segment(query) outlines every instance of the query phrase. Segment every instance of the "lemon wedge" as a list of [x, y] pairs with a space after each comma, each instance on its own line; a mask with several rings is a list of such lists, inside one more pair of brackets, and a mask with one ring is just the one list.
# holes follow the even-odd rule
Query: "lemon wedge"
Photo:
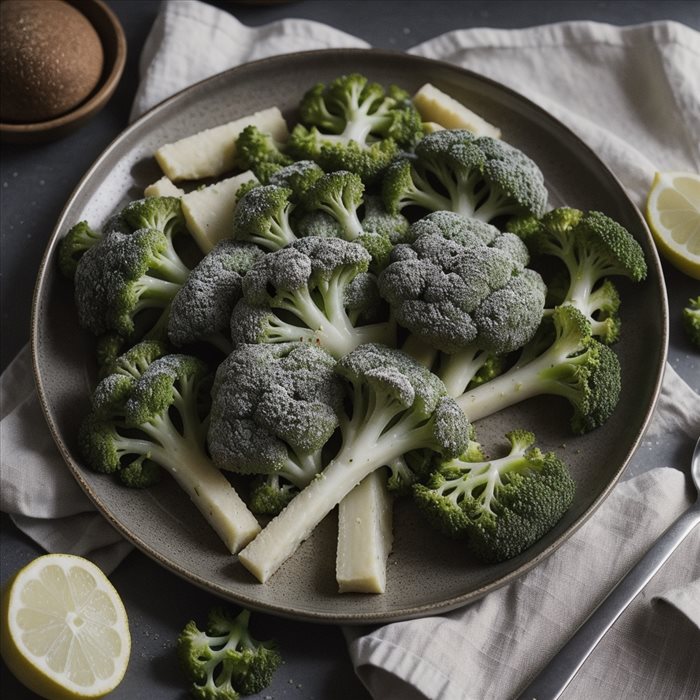
[[25, 686], [47, 699], [98, 698], [112, 691], [124, 677], [130, 654], [130, 636], [126, 612], [119, 595], [105, 575], [96, 565], [81, 557], [64, 554], [49, 554], [37, 558], [18, 572], [4, 589], [2, 596], [2, 629], [0, 633], [0, 649], [7, 666]]
[[700, 280], [700, 174], [678, 172], [656, 173], [647, 201], [646, 217], [658, 248], [667, 260], [680, 270], [695, 278]]

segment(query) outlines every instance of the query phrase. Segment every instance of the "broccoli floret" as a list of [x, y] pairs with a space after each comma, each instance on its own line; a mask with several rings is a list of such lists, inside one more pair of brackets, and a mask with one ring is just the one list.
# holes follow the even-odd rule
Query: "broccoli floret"
[[317, 180], [323, 176], [324, 172], [313, 160], [300, 160], [281, 168], [271, 175], [268, 184], [270, 184], [290, 189], [292, 193], [291, 198], [294, 203], [297, 203], [305, 197], [307, 193]]
[[177, 650], [181, 665], [192, 685], [190, 689], [192, 696], [201, 700], [237, 700], [242, 695], [249, 695], [261, 692], [270, 684], [274, 673], [282, 661], [274, 640], [261, 642], [252, 637], [249, 627], [251, 613], [245, 609], [235, 617], [229, 612], [221, 608], [214, 608], [209, 613], [205, 630], [200, 630], [194, 620], [189, 621], [178, 637]]
[[299, 158], [315, 160], [325, 171], [348, 170], [358, 174], [366, 183], [376, 177], [398, 153], [401, 148], [410, 149], [422, 135], [422, 124], [420, 116], [406, 92], [392, 85], [386, 90], [379, 84], [369, 82], [366, 77], [356, 74], [339, 77], [327, 85], [319, 83], [305, 94], [300, 104], [300, 123], [293, 129], [289, 141], [289, 149]]
[[102, 234], [98, 231], [93, 230], [86, 221], [81, 221], [73, 226], [59, 244], [58, 255], [58, 262], [59, 268], [64, 276], [70, 279], [74, 278], [78, 263], [86, 251], [90, 249], [101, 240]]
[[584, 433], [602, 425], [613, 412], [618, 402], [621, 386], [620, 366], [618, 358], [610, 348], [592, 338], [589, 321], [574, 306], [567, 305], [555, 308], [551, 316], [551, 338], [549, 323], [545, 323], [523, 351], [520, 358], [512, 368], [488, 382], [464, 393], [456, 400], [472, 422], [534, 396], [546, 394], [565, 397], [574, 410], [571, 422], [574, 433]]
[[191, 272], [187, 280], [174, 297], [170, 309], [168, 321], [168, 338], [177, 347], [201, 341], [210, 343], [227, 355], [232, 349], [230, 337], [230, 319], [233, 308], [242, 295], [242, 277], [263, 255], [263, 251], [255, 245], [231, 240], [223, 240], [216, 245]]
[[[360, 319], [355, 310], [362, 306], [355, 287], [350, 287], [357, 276], [367, 271], [370, 257], [361, 245], [334, 238], [312, 237], [301, 239], [281, 250], [265, 255], [244, 277], [242, 285], [244, 298], [235, 305], [231, 320], [231, 333], [234, 344], [253, 343], [305, 342], [322, 347], [335, 357], [340, 357], [359, 345], [368, 342], [393, 342], [394, 326], [390, 321], [353, 326], [353, 319]], [[368, 289], [366, 284], [364, 291], [367, 298], [372, 299]]]
[[133, 230], [148, 229], [155, 229], [165, 234], [170, 241], [178, 234], [186, 231], [184, 216], [182, 211], [180, 198], [165, 196], [163, 197], [150, 197], [130, 202], [121, 212], [121, 217]]
[[171, 301], [189, 275], [189, 269], [175, 252], [166, 235], [156, 229], [141, 229], [127, 235], [116, 232], [103, 238], [80, 258], [75, 275], [75, 297], [80, 324], [97, 335], [113, 331], [126, 338], [134, 338], [135, 334], [142, 335], [155, 324], [137, 330], [136, 321], [140, 312], [149, 309], [156, 309], [160, 316], [166, 314]]
[[233, 238], [237, 240], [256, 244], [270, 251], [277, 251], [298, 238], [291, 227], [289, 218], [294, 206], [290, 200], [292, 190], [274, 185], [266, 185], [252, 188], [243, 196], [239, 200], [234, 211], [233, 230]]
[[490, 563], [503, 561], [518, 555], [554, 527], [572, 503], [575, 484], [565, 464], [552, 451], [544, 454], [534, 446], [535, 435], [523, 430], [510, 432], [506, 436], [511, 446], [509, 455], [487, 461], [478, 446], [472, 446], [466, 455], [443, 462], [425, 485], [414, 485], [414, 501], [433, 526], [450, 537], [466, 538], [468, 548], [479, 560]]
[[158, 354], [157, 346], [142, 344], [131, 351], [131, 356], [117, 361], [118, 371], [99, 382], [93, 395], [93, 412], [83, 421], [79, 436], [79, 448], [90, 468], [103, 473], [118, 473], [124, 484], [141, 486], [152, 480], [154, 463], [166, 469], [176, 480], [221, 538], [231, 553], [235, 553], [261, 530], [257, 522], [226, 478], [212, 463], [205, 449], [207, 415], [200, 410], [208, 371], [202, 360], [186, 355], [167, 355], [157, 358], [144, 367], [149, 358]]
[[693, 298], [689, 298], [687, 306], [683, 308], [682, 315], [683, 326], [688, 337], [695, 346], [700, 347], [700, 296]]
[[251, 511], [257, 515], [272, 516], [279, 514], [297, 494], [299, 489], [279, 474], [274, 474], [255, 477], [251, 486], [248, 501]]
[[449, 457], [456, 457], [464, 451], [468, 443], [469, 424], [454, 400], [447, 396], [442, 382], [425, 368], [400, 351], [376, 344], [368, 344], [359, 347], [338, 361], [336, 370], [350, 385], [352, 414], [340, 422], [342, 446], [332, 461], [239, 555], [239, 559], [261, 582], [265, 582], [311, 533], [321, 520], [362, 480], [377, 469], [414, 450], [428, 448]]
[[[494, 227], [480, 222], [476, 229], [487, 228], [494, 230], [474, 234], [459, 215], [444, 212], [443, 216], [426, 223], [418, 222], [420, 230], [427, 230], [411, 244], [399, 244], [393, 250], [390, 263], [379, 277], [379, 292], [387, 300], [398, 323], [407, 329], [423, 343], [441, 352], [436, 371], [445, 383], [450, 395], [457, 396], [463, 393], [475, 375], [490, 357], [511, 352], [523, 346], [532, 338], [542, 319], [545, 296], [545, 286], [539, 274], [525, 267], [528, 250], [514, 234], [502, 234]], [[433, 367], [435, 354], [429, 356], [428, 366]], [[450, 217], [454, 220], [454, 227], [447, 226]]]
[[485, 136], [478, 137], [466, 130], [442, 130], [425, 136], [415, 147], [415, 158], [398, 158], [387, 170], [383, 178], [382, 188], [385, 205], [389, 211], [396, 212], [413, 205], [429, 211], [448, 210], [488, 222], [505, 215], [543, 214], [547, 203], [547, 194], [542, 173], [534, 162], [518, 149], [500, 140]]
[[364, 186], [361, 179], [355, 174], [345, 170], [341, 170], [326, 174], [319, 178], [309, 190], [302, 201], [304, 209], [310, 211], [322, 211], [333, 217], [340, 225], [342, 232], [342, 236], [345, 240], [352, 241], [364, 232], [357, 212], [363, 203]]
[[575, 306], [590, 322], [593, 335], [608, 345], [619, 339], [620, 321], [618, 313], [620, 299], [614, 284], [605, 278], [612, 276], [623, 276], [637, 282], [645, 279], [647, 271], [643, 250], [627, 229], [599, 211], [584, 212], [576, 209], [562, 207], [548, 212], [537, 221], [533, 216], [510, 221], [507, 227], [523, 239], [534, 256], [551, 256], [564, 263], [568, 275], [565, 282], [558, 282], [556, 286], [563, 288], [557, 301], [559, 305], [569, 304]]
[[277, 142], [269, 132], [262, 132], [254, 125], [249, 125], [242, 130], [236, 140], [236, 166], [242, 170], [252, 170], [259, 181], [264, 184], [268, 183], [271, 176], [281, 168], [292, 164], [292, 159], [284, 153], [284, 145]]

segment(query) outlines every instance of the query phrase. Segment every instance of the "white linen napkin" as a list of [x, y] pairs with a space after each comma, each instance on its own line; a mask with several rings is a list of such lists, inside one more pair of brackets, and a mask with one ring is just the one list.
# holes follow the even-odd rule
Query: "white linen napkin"
[[[521, 580], [464, 609], [445, 616], [388, 625], [363, 636], [351, 632], [350, 653], [359, 675], [376, 698], [506, 698], [537, 670], [623, 572], [688, 503], [681, 473], [663, 465], [620, 485], [590, 521], [552, 557]], [[487, 29], [458, 30], [419, 45], [410, 52], [455, 63], [510, 85], [557, 116], [589, 143], [618, 176], [635, 202], [641, 206], [655, 170], [700, 170], [698, 127], [700, 116], [700, 39], [695, 31], [671, 22], [620, 28], [586, 21], [511, 31]], [[18, 526], [47, 550], [77, 553], [94, 559], [108, 572], [131, 549], [91, 506], [62, 463], [47, 431], [35, 430], [44, 424], [31, 377], [29, 353], [26, 347], [0, 378], [3, 405], [0, 417], [0, 509], [11, 514]], [[690, 620], [700, 625], [697, 595], [700, 554], [698, 534], [688, 539], [606, 638], [567, 692], [569, 697], [693, 697], [700, 694], [700, 686], [689, 670], [700, 666], [700, 639]], [[257, 28], [246, 28], [231, 15], [195, 0], [181, 0], [164, 4], [141, 56], [142, 81], [133, 106], [133, 118], [174, 92], [202, 78], [247, 61], [299, 49], [368, 46], [364, 41], [315, 22], [290, 19]], [[700, 433], [700, 399], [668, 365], [662, 394], [648, 435], [676, 446], [666, 454], [676, 454]], [[667, 603], [650, 603], [649, 591], [662, 592]], [[689, 640], [696, 646], [682, 650], [678, 645]]]

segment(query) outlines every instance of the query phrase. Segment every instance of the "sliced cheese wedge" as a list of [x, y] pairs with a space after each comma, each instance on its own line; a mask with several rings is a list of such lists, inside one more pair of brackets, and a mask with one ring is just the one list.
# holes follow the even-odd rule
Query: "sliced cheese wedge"
[[338, 538], [336, 560], [336, 576], [340, 592], [383, 593], [386, 585], [386, 564], [393, 542], [392, 527], [393, 499], [387, 488], [385, 470], [377, 470], [368, 476], [340, 502], [338, 514]]
[[436, 88], [431, 83], [426, 83], [416, 93], [413, 98], [413, 102], [424, 122], [434, 122], [447, 129], [466, 129], [479, 136], [487, 136], [500, 139], [501, 133], [499, 129], [485, 120], [480, 116], [452, 97]]
[[257, 181], [251, 170], [193, 191], [182, 196], [182, 209], [188, 229], [195, 239], [202, 252], [206, 254], [222, 239], [231, 237], [233, 230], [232, 226], [234, 210], [237, 202], [239, 189], [245, 182]]
[[167, 176], [164, 176], [155, 182], [147, 186], [144, 191], [144, 197], [163, 197], [167, 196], [176, 197], [180, 197], [186, 194], [184, 190], [176, 186]]
[[197, 179], [219, 176], [234, 169], [235, 142], [239, 134], [246, 126], [255, 125], [261, 131], [270, 133], [276, 141], [285, 142], [288, 136], [288, 128], [280, 110], [275, 106], [213, 128], [202, 131], [172, 143], [161, 146], [155, 153], [156, 159], [165, 174], [173, 181]]

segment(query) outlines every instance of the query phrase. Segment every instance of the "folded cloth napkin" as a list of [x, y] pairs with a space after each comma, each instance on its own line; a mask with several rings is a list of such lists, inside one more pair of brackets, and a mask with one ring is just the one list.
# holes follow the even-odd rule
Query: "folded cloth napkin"
[[[689, 503], [682, 474], [673, 468], [658, 468], [619, 485], [594, 517], [546, 562], [519, 581], [466, 608], [444, 616], [388, 625], [363, 634], [348, 629], [349, 650], [360, 677], [377, 698], [502, 698], [513, 694], [546, 660], [616, 580]], [[656, 169], [700, 170], [697, 123], [700, 112], [700, 40], [696, 32], [669, 21], [621, 29], [585, 21], [514, 31], [483, 29], [451, 32], [412, 49], [412, 53], [453, 62], [512, 86], [565, 122], [593, 147], [623, 182], [633, 200], [641, 205]], [[3, 406], [0, 418], [0, 509], [11, 514], [19, 527], [49, 551], [73, 552], [94, 558], [107, 572], [114, 568], [131, 548], [92, 508], [63, 465], [49, 435], [33, 428], [44, 423], [31, 378], [29, 353], [26, 348], [0, 378]], [[607, 637], [568, 690], [568, 697], [698, 697], [700, 688], [689, 670], [700, 666], [698, 591], [700, 544], [696, 532], [678, 551]], [[132, 118], [195, 81], [246, 61], [301, 49], [368, 46], [364, 41], [315, 22], [289, 19], [258, 28], [245, 27], [229, 14], [194, 0], [164, 3], [141, 57], [142, 81], [135, 99]], [[662, 394], [647, 436], [674, 446], [667, 454], [679, 454], [700, 432], [700, 398], [667, 365]], [[659, 591], [659, 602], [650, 602], [650, 591]]]

